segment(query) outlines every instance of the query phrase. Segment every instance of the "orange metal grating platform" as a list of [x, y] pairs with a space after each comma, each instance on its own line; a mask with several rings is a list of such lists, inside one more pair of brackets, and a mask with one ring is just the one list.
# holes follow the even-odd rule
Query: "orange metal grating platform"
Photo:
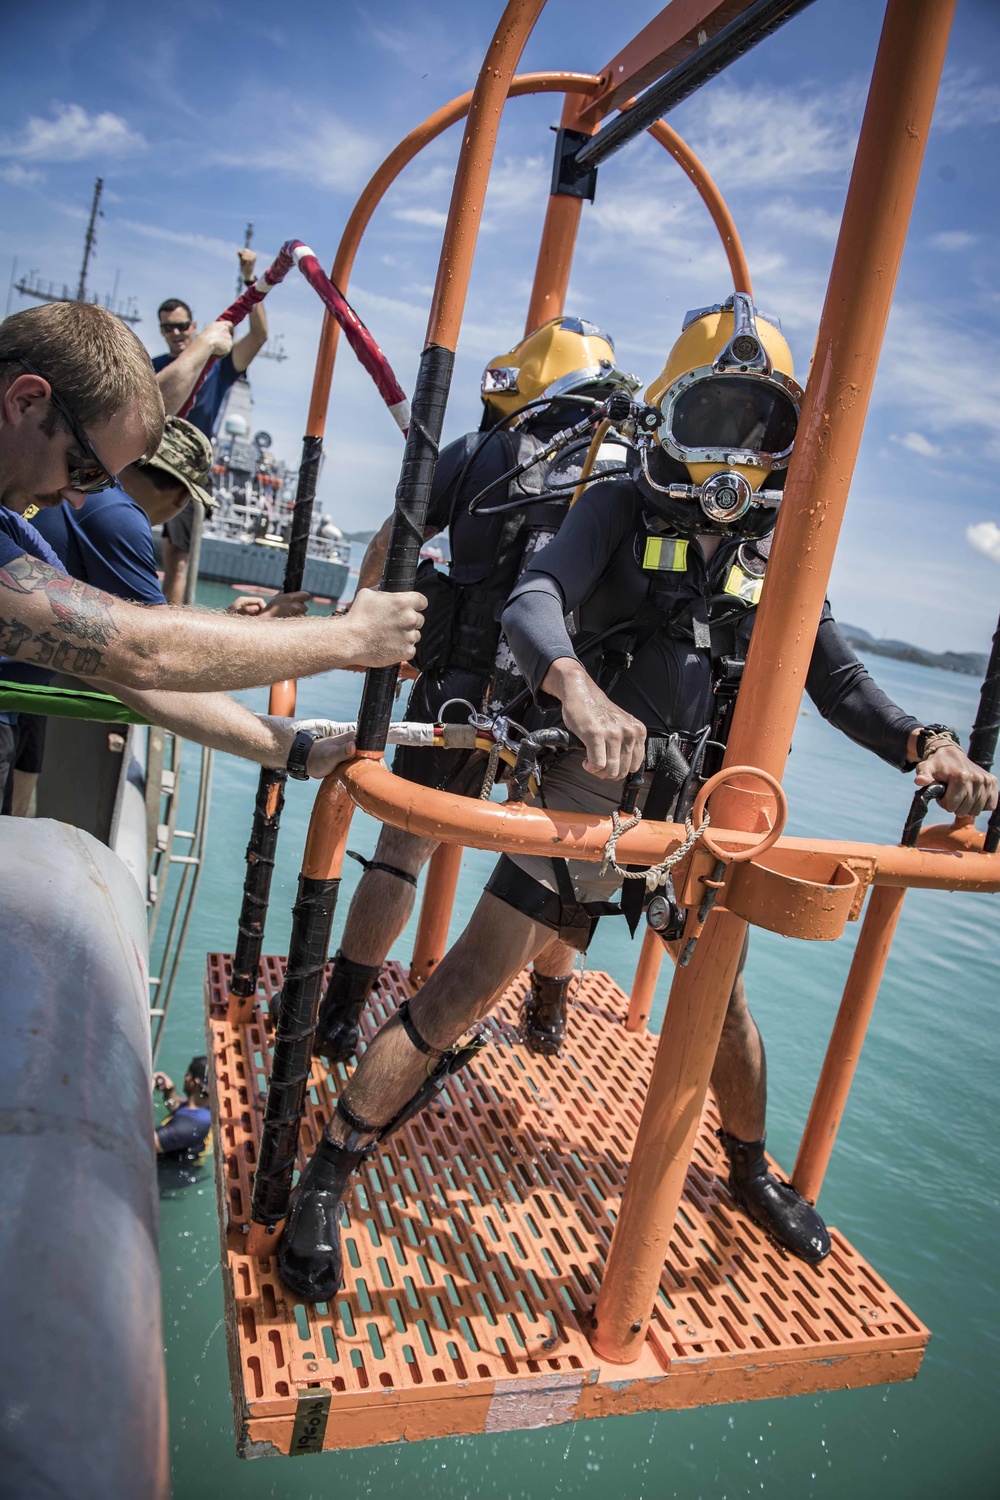
[[[207, 978], [209, 1048], [214, 1057], [218, 1140], [216, 1153], [228, 1336], [238, 1450], [244, 1457], [307, 1452], [466, 1433], [501, 1431], [653, 1409], [672, 1409], [897, 1381], [915, 1376], [930, 1333], [835, 1230], [833, 1254], [813, 1269], [777, 1250], [730, 1203], [710, 1104], [703, 1121], [642, 1358], [630, 1366], [604, 1364], [594, 1355], [584, 1331], [594, 1305], [657, 1039], [625, 1031], [626, 998], [605, 973], [587, 972], [571, 1010], [568, 1040], [557, 1062], [531, 1057], [519, 1043], [514, 1025], [526, 978], [516, 980], [495, 1013], [494, 1043], [449, 1084], [448, 1096], [389, 1139], [356, 1182], [344, 1231], [346, 1286], [333, 1303], [310, 1307], [285, 1295], [272, 1259], [250, 1257], [245, 1240], [270, 1053], [269, 999], [281, 988], [283, 959], [264, 958], [254, 1023], [234, 1028], [225, 1019], [229, 958], [210, 954]], [[317, 1061], [310, 1081], [300, 1167], [326, 1121], [347, 1072], [331, 1078]], [[389, 964], [364, 1022], [369, 1035], [409, 992], [404, 969]]]

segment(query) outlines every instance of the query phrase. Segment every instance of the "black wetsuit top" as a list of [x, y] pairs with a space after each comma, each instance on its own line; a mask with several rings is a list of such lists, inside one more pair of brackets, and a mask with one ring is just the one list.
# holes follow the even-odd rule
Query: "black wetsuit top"
[[[449, 643], [442, 666], [490, 677], [501, 633], [500, 615], [518, 575], [524, 553], [525, 527], [558, 529], [569, 500], [569, 493], [549, 501], [539, 499], [547, 466], [544, 462], [527, 470], [524, 479], [496, 489], [482, 501], [487, 510], [523, 495], [526, 508], [489, 515], [469, 513], [470, 503], [525, 456], [525, 438], [500, 431], [483, 442], [481, 433], [472, 432], [449, 444], [440, 455], [435, 471], [425, 526], [448, 532], [452, 559], [448, 575], [454, 594]], [[582, 416], [584, 408], [561, 404], [553, 412], [545, 411], [525, 425], [526, 438], [544, 441]], [[476, 455], [457, 491], [456, 486], [472, 453]], [[436, 663], [428, 663], [427, 671], [434, 672]]]
[[[648, 534], [641, 493], [630, 479], [610, 479], [591, 488], [571, 512], [557, 536], [523, 574], [503, 615], [503, 628], [522, 673], [537, 697], [550, 664], [560, 657], [575, 657], [595, 676], [605, 644], [588, 647], [587, 642], [638, 616], [650, 592], [651, 576], [641, 565], [643, 543]], [[714, 709], [712, 650], [665, 628], [648, 637], [608, 690], [611, 700], [643, 722], [652, 735], [694, 734], [711, 721]], [[843, 636], [825, 604], [805, 687], [822, 715], [846, 735], [899, 769], [906, 769], [907, 741], [920, 722], [902, 711], [874, 682]], [[677, 599], [717, 599], [741, 543], [725, 539], [707, 565], [696, 541], [689, 542], [686, 568], [676, 581]], [[757, 609], [748, 606], [734, 629], [740, 644], [748, 643]], [[574, 614], [577, 624], [572, 641], [563, 616]]]

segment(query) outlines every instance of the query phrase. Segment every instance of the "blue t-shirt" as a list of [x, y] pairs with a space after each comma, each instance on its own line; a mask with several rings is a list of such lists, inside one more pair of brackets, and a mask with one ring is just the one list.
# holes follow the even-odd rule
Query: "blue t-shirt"
[[142, 604], [165, 605], [166, 601], [157, 577], [150, 523], [144, 511], [119, 485], [89, 497], [77, 511], [67, 504], [41, 511], [33, 523], [44, 540], [48, 542], [71, 576], [116, 596]]
[[[34, 526], [9, 509], [0, 505], [0, 567], [4, 567], [17, 557], [27, 554], [51, 566], [61, 573], [66, 571], [58, 556]], [[0, 656], [0, 680], [45, 684], [50, 680], [52, 672], [39, 666]], [[14, 726], [18, 721], [17, 712], [0, 710], [0, 721]], [[0, 637], [1, 644], [6, 635], [6, 630]], [[12, 624], [7, 629], [15, 629]]]
[[200, 1108], [182, 1105], [155, 1131], [161, 1157], [180, 1161], [192, 1162], [198, 1160], [205, 1150], [211, 1124], [211, 1116], [209, 1108]]
[[25, 521], [21, 516], [0, 505], [0, 567], [4, 566], [18, 556], [28, 554], [54, 567], [61, 572], [67, 571], [50, 545], [40, 534], [34, 525]]
[[[225, 396], [240, 374], [235, 368], [231, 352], [216, 363], [210, 370], [198, 393], [193, 406], [186, 414], [186, 419], [202, 431], [210, 440], [213, 436], [215, 427]], [[175, 357], [169, 353], [155, 356], [152, 361], [154, 371], [159, 372], [172, 362]]]

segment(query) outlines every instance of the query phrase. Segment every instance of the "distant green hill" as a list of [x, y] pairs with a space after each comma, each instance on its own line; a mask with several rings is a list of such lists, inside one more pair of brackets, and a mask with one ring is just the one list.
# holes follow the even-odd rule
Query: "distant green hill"
[[839, 622], [845, 638], [863, 654], [878, 655], [980, 678], [984, 676], [987, 663], [987, 654], [974, 652], [960, 653], [950, 652], [932, 653], [905, 642], [889, 639], [877, 639], [862, 628]]

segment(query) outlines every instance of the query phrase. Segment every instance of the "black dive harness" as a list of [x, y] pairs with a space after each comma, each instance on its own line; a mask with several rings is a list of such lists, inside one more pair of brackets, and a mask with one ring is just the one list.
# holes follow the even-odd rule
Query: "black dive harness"
[[[721, 767], [745, 663], [746, 650], [769, 556], [771, 538], [723, 543], [706, 570], [710, 589], [701, 589], [688, 570], [689, 542], [648, 525], [635, 539], [635, 559], [650, 580], [645, 600], [634, 617], [575, 644], [579, 657], [592, 662], [591, 674], [607, 694], [654, 636], [663, 633], [711, 653], [713, 716], [697, 734], [675, 732], [647, 739], [644, 767], [651, 779], [643, 814], [646, 820], [665, 821], [672, 814], [680, 822], [690, 814], [698, 787]], [[645, 907], [650, 923], [666, 941], [679, 937], [685, 923], [668, 873], [664, 887], [652, 894], [641, 880], [625, 881], [620, 905], [608, 901], [578, 902], [565, 858], [551, 858], [557, 891], [541, 885], [503, 855], [485, 889], [553, 931], [568, 945], [585, 950], [601, 915], [625, 915], [633, 935]], [[629, 686], [642, 698], [646, 697], [634, 679]], [[646, 698], [649, 709], [658, 717], [661, 709]], [[628, 872], [640, 872], [643, 867], [629, 865]]]

